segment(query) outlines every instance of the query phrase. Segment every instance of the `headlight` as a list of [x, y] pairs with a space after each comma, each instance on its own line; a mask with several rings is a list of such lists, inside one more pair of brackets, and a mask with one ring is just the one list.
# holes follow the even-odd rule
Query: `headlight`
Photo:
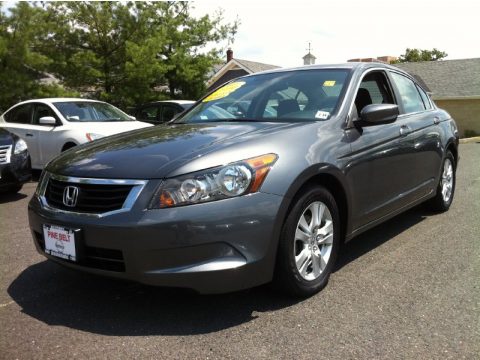
[[94, 133], [86, 133], [86, 138], [87, 136], [88, 141], [91, 141], [90, 142], [101, 138], [105, 136], [100, 134]]
[[27, 150], [28, 147], [27, 146], [26, 142], [22, 139], [18, 139], [15, 145], [14, 150], [14, 154], [19, 154]]
[[258, 191], [269, 171], [279, 156], [275, 154], [267, 154], [261, 156], [202, 171], [165, 180], [159, 187], [155, 193], [149, 205], [149, 209], [155, 209], [194, 204], [198, 203], [207, 202], [243, 195]]

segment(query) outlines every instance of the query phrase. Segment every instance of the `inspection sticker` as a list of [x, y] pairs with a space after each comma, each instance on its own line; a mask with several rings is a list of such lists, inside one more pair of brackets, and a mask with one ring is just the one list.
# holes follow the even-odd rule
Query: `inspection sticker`
[[329, 112], [323, 111], [317, 111], [316, 115], [315, 113], [315, 118], [320, 119], [328, 119], [328, 118], [330, 114]]
[[203, 102], [207, 102], [220, 99], [226, 97], [230, 94], [232, 93], [245, 84], [246, 83], [242, 81], [238, 81], [226, 85], [215, 91], [204, 99], [203, 98]]
[[326, 80], [325, 82], [324, 80], [323, 86], [326, 87], [331, 87], [335, 86], [336, 81], [332, 80]]

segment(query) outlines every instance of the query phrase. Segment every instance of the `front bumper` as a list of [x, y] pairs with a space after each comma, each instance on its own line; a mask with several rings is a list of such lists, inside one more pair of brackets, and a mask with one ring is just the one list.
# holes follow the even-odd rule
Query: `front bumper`
[[16, 154], [12, 155], [9, 163], [0, 165], [0, 189], [7, 188], [13, 186], [20, 185], [27, 182], [31, 179], [31, 170], [30, 157], [27, 151], [20, 154]]
[[[256, 193], [245, 196], [207, 203], [167, 209], [147, 210], [141, 207], [142, 195], [130, 211], [99, 218], [58, 212], [42, 207], [40, 200], [35, 195], [30, 202], [28, 212], [30, 226], [37, 250], [46, 257], [69, 267], [97, 274], [131, 280], [151, 285], [191, 288], [201, 293], [222, 293], [248, 288], [268, 282], [272, 279], [277, 243], [275, 225], [283, 197], [270, 194]], [[72, 262], [48, 255], [44, 252], [43, 224], [57, 225], [76, 230], [77, 262]]]

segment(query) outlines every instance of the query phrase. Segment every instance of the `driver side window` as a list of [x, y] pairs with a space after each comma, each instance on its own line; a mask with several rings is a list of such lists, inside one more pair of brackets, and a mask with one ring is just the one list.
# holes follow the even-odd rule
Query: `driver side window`
[[355, 104], [359, 117], [362, 110], [365, 106], [372, 104], [394, 104], [395, 102], [388, 82], [384, 73], [379, 71], [367, 74], [363, 79], [358, 90], [355, 100]]
[[34, 125], [43, 125], [39, 123], [39, 119], [42, 117], [47, 117], [47, 116], [56, 118], [57, 123], [58, 125], [59, 121], [57, 117], [53, 111], [48, 105], [42, 104], [36, 104], [35, 107], [33, 122]]

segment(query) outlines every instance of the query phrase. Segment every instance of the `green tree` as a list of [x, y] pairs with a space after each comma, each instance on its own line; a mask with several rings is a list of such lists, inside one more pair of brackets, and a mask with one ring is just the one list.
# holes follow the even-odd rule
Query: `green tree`
[[435, 48], [431, 50], [414, 49], [406, 48], [405, 54], [401, 55], [397, 61], [397, 63], [413, 62], [432, 61], [436, 61], [441, 60], [448, 56], [448, 54]]
[[212, 18], [207, 16], [197, 19], [190, 15], [190, 5], [186, 2], [55, 2], [45, 5], [48, 16], [47, 22], [51, 30], [44, 39], [42, 51], [55, 61], [49, 66], [50, 71], [59, 74], [67, 85], [80, 90], [92, 92], [94, 96], [114, 103], [123, 107], [159, 98], [159, 89], [169, 88], [167, 96], [174, 97], [180, 91], [182, 97], [197, 98], [204, 89], [205, 80], [214, 63], [219, 61], [219, 49], [204, 51], [207, 45], [233, 37], [238, 24], [224, 25], [220, 13]]
[[10, 9], [10, 13], [8, 17], [0, 6], [0, 110], [4, 111], [16, 102], [30, 98], [71, 94], [71, 92], [54, 83], [45, 83], [39, 80], [45, 77], [45, 72], [52, 61], [38, 50], [38, 45], [41, 33], [46, 31], [44, 20], [44, 12], [41, 8], [35, 7], [26, 2], [18, 2], [14, 8]]

